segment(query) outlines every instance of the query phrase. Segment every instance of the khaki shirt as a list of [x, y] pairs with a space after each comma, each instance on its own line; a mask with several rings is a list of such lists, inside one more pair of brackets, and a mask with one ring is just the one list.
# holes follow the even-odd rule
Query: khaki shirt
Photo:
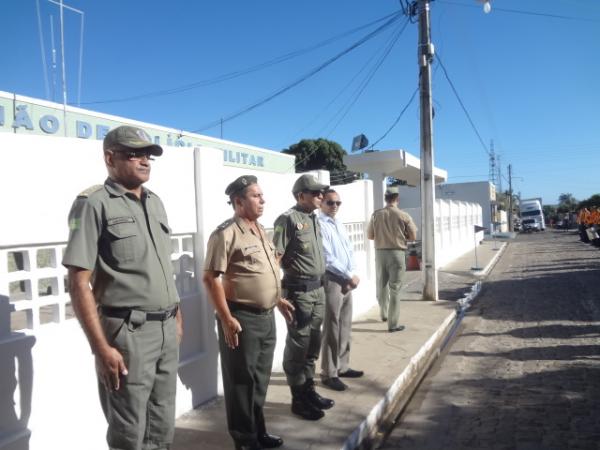
[[374, 239], [375, 249], [407, 249], [407, 240], [413, 239], [416, 235], [417, 229], [410, 215], [404, 212], [395, 206], [387, 205], [387, 206], [374, 212], [369, 223], [367, 231], [367, 235], [369, 239]]
[[325, 272], [325, 262], [320, 225], [318, 218], [315, 212], [308, 213], [304, 212], [296, 205], [277, 218], [274, 225], [274, 233], [273, 240], [277, 254], [282, 256], [281, 265], [286, 277], [295, 278], [314, 278], [322, 276]]
[[93, 271], [92, 282], [93, 293], [97, 303], [107, 306], [135, 308], [148, 311], [165, 309], [179, 302], [173, 275], [171, 256], [172, 248], [170, 231], [165, 210], [160, 198], [148, 189], [143, 189], [141, 200], [111, 179], [107, 179], [103, 185], [88, 189], [77, 197], [69, 214], [69, 239], [61, 264]]
[[219, 226], [211, 235], [208, 242], [204, 266], [204, 270], [223, 273], [223, 284], [225, 295], [228, 300], [237, 302], [264, 309], [273, 308], [277, 303], [281, 295], [280, 276], [280, 270], [275, 256], [273, 244], [269, 241], [263, 227], [259, 223], [260, 235], [255, 232], [242, 218], [235, 216]]

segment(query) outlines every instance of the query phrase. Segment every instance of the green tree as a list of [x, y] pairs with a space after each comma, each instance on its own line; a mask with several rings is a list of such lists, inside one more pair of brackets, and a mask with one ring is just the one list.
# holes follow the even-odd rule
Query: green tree
[[567, 213], [575, 210], [578, 204], [578, 202], [575, 198], [571, 193], [563, 193], [559, 195], [558, 201], [557, 212], [560, 213]]
[[593, 195], [587, 199], [580, 202], [577, 206], [577, 210], [585, 208], [598, 207], [600, 207], [600, 194], [595, 194]]
[[336, 142], [320, 138], [318, 139], [304, 139], [292, 145], [288, 148], [282, 150], [282, 153], [296, 156], [296, 172], [303, 172], [313, 170], [326, 170], [330, 171], [332, 185], [345, 183], [360, 177], [355, 172], [349, 172], [343, 161], [343, 157], [348, 153]]

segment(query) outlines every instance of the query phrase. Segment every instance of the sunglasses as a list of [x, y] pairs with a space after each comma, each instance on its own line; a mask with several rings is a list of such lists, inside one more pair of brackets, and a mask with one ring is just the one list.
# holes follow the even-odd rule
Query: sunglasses
[[122, 151], [108, 150], [107, 151], [113, 154], [120, 154], [124, 156], [124, 158], [130, 161], [139, 161], [144, 158], [150, 161], [154, 161], [155, 159], [151, 154], [151, 153], [143, 149], [138, 150], [134, 150], [126, 152]]
[[326, 205], [333, 207], [335, 205], [339, 207], [342, 203], [342, 201], [336, 201], [328, 200], [327, 202], [326, 200]]
[[315, 197], [317, 197], [323, 195], [323, 192], [321, 191], [316, 191], [308, 190], [310, 191], [305, 191], [303, 192], [308, 193]]
[[155, 159], [148, 151], [144, 150], [139, 150], [135, 151], [131, 151], [124, 154], [129, 161], [138, 161], [143, 159], [144, 158], [148, 160], [149, 161], [154, 161]]

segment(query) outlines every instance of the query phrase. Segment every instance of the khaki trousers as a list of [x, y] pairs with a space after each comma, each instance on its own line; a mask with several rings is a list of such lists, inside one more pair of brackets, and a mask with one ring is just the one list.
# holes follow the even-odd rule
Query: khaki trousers
[[396, 328], [399, 324], [400, 292], [406, 269], [405, 256], [404, 250], [396, 249], [376, 249], [376, 294], [380, 309], [380, 314], [382, 319], [387, 319], [388, 329]]
[[352, 290], [343, 295], [341, 285], [336, 281], [326, 276], [325, 287], [324, 285], [326, 298], [323, 325], [321, 355], [321, 377], [325, 379], [329, 378], [338, 377], [338, 373], [347, 371], [349, 368], [349, 363], [351, 339], [352, 315]]
[[176, 319], [172, 317], [164, 321], [145, 321], [145, 314], [132, 314], [129, 319], [124, 319], [101, 316], [101, 323], [109, 343], [120, 351], [123, 356], [128, 372], [127, 376], [122, 376], [119, 391], [107, 390], [99, 379], [99, 391], [101, 404], [108, 423], [107, 439], [109, 450], [159, 450], [168, 449], [173, 440], [175, 419], [175, 399], [179, 352], [176, 328]]

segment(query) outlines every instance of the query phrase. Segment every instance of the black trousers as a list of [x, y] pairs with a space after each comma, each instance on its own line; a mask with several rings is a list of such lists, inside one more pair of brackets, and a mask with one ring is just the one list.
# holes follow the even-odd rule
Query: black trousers
[[259, 313], [243, 310], [236, 310], [231, 313], [240, 323], [242, 331], [239, 335], [239, 347], [230, 350], [225, 341], [221, 324], [218, 319], [219, 344], [228, 429], [235, 442], [243, 444], [255, 442], [258, 434], [266, 431], [263, 413], [263, 408], [271, 374], [273, 358], [276, 341], [276, 333], [275, 320], [273, 311]]

